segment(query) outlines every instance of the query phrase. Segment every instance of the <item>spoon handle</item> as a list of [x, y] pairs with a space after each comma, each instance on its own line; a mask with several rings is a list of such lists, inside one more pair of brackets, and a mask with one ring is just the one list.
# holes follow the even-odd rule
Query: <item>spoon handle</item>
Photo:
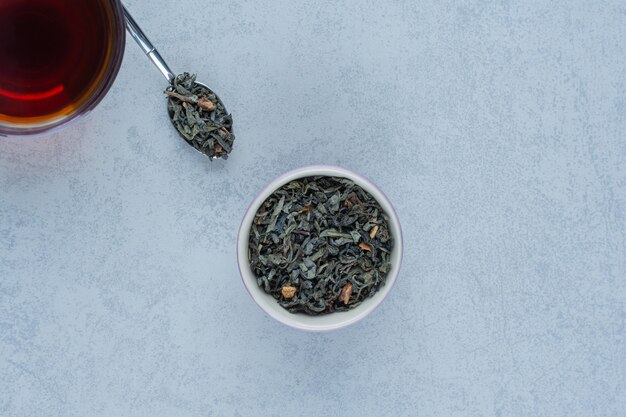
[[124, 5], [123, 7], [127, 30], [137, 43], [168, 81], [171, 85], [174, 82], [175, 75], [144, 33]]

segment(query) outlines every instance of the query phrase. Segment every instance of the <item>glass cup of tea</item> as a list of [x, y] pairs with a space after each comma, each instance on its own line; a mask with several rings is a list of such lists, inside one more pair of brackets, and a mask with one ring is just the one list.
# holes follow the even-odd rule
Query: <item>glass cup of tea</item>
[[118, 0], [0, 0], [0, 136], [25, 136], [46, 133], [60, 128], [87, 113], [97, 105], [109, 90], [120, 68], [125, 45], [125, 25], [122, 3]]

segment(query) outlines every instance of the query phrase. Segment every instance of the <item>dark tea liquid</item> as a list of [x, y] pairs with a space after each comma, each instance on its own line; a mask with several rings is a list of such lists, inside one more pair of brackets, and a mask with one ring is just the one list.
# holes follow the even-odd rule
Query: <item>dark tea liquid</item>
[[0, 0], [0, 122], [23, 123], [43, 122], [71, 114], [81, 107], [103, 78], [106, 66], [112, 55], [113, 41], [113, 10], [108, 0]]

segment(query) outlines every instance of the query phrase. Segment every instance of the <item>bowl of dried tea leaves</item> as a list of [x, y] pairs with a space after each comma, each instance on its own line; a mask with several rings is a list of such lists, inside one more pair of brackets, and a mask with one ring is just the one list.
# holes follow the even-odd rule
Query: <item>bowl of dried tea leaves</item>
[[326, 331], [338, 329], [359, 321], [375, 309], [389, 293], [399, 273], [403, 249], [400, 223], [392, 206], [384, 194], [369, 180], [353, 172], [334, 166], [312, 166], [298, 169], [283, 175], [273, 181], [257, 196], [248, 209], [241, 224], [238, 239], [238, 263], [244, 285], [256, 303], [269, 315], [282, 323], [300, 329], [314, 331]]

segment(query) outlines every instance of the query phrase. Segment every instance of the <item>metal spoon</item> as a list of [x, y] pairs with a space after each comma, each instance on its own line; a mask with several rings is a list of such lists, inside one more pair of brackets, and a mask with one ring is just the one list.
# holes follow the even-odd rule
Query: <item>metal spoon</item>
[[[167, 80], [170, 85], [172, 85], [176, 76], [165, 61], [133, 18], [126, 7], [123, 5], [124, 14], [126, 23], [126, 27], [129, 33]], [[224, 107], [224, 111], [226, 112], [226, 108], [224, 104], [217, 94], [214, 93], [206, 84], [196, 81], [195, 83], [200, 86], [205, 88], [215, 95], [218, 102]], [[194, 146], [189, 141], [185, 140], [190, 146]], [[202, 153], [202, 152], [194, 147], [199, 152]]]

